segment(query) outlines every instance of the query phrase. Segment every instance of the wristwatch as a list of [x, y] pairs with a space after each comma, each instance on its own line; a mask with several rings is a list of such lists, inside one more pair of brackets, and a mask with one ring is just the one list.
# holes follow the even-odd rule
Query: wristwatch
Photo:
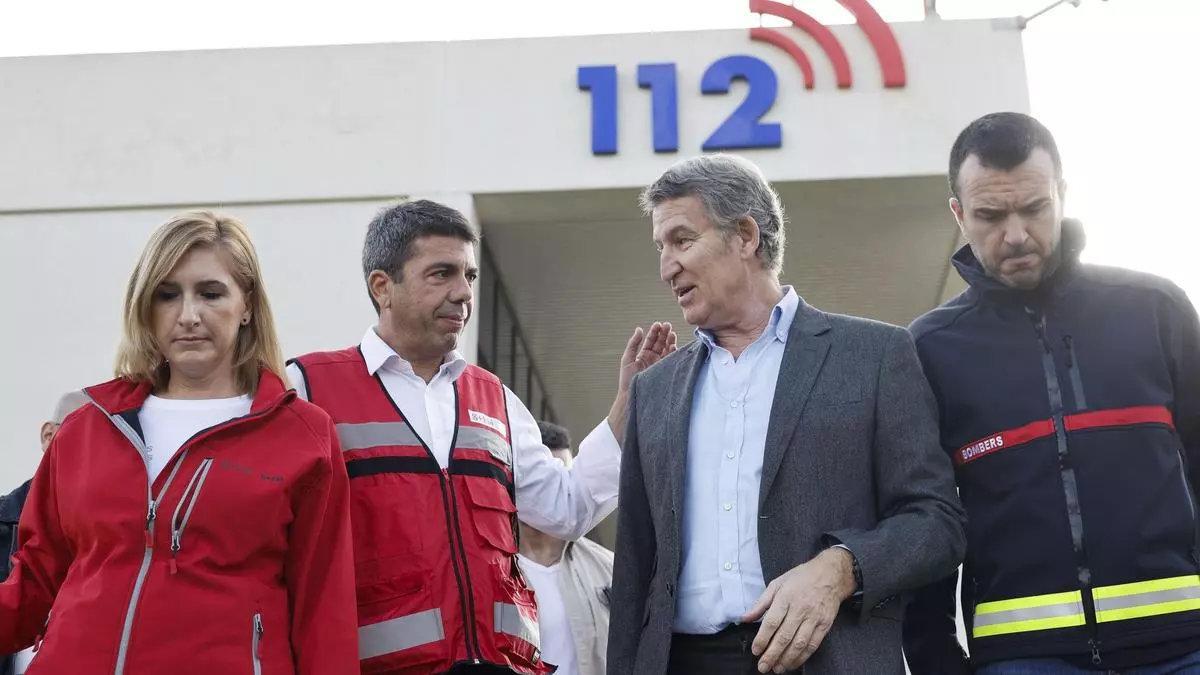
[[830, 548], [840, 548], [846, 551], [850, 556], [852, 563], [852, 572], [855, 585], [854, 595], [861, 594], [863, 586], [862, 575], [861, 569], [857, 558], [851, 550], [846, 546], [842, 544], [835, 544]]

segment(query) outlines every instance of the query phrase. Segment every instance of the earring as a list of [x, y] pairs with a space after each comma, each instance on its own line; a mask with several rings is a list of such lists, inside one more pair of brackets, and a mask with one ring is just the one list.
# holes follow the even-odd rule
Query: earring
[[242, 318], [241, 325], [245, 326], [249, 324], [250, 320], [249, 317]]

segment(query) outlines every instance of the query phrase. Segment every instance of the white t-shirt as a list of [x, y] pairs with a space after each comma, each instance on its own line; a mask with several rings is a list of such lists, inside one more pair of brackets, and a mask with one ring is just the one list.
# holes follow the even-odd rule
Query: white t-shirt
[[558, 580], [562, 567], [561, 561], [549, 567], [543, 566], [522, 555], [518, 555], [519, 564], [526, 578], [532, 586], [536, 597], [540, 638], [541, 658], [546, 662], [558, 666], [557, 675], [578, 675], [576, 648], [563, 599], [559, 587]]
[[14, 671], [15, 675], [24, 675], [35, 654], [32, 647], [17, 653], [14, 657]]
[[203, 430], [249, 413], [253, 401], [249, 395], [219, 399], [167, 399], [151, 395], [147, 398], [139, 412], [138, 417], [146, 445], [149, 451], [148, 464], [149, 477], [152, 483], [181, 446], [194, 435]]

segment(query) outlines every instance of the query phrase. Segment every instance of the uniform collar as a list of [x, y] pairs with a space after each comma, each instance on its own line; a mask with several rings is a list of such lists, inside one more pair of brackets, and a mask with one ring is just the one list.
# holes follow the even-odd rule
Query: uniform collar
[[[415, 376], [411, 363], [402, 357], [378, 335], [376, 327], [371, 327], [366, 332], [360, 344], [361, 350], [369, 375], [373, 376], [383, 368], [402, 374], [411, 374]], [[437, 375], [446, 377], [452, 382], [457, 380], [468, 364], [460, 351], [454, 350], [446, 355]]]

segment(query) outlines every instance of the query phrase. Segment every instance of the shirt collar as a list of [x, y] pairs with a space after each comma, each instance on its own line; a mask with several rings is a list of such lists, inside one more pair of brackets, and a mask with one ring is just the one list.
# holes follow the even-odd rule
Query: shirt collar
[[[402, 357], [379, 336], [375, 327], [371, 327], [366, 332], [360, 344], [360, 348], [369, 374], [373, 376], [381, 369], [387, 368], [403, 374], [415, 374], [410, 363]], [[446, 355], [438, 374], [446, 376], [453, 382], [460, 376], [467, 366], [466, 360], [459, 351], [453, 350]]]
[[[762, 335], [772, 335], [781, 342], [786, 344], [791, 327], [799, 306], [799, 296], [791, 285], [783, 287], [784, 293], [783, 298], [773, 307], [769, 321]], [[714, 335], [709, 331], [697, 328], [694, 333], [711, 351], [718, 347]]]

